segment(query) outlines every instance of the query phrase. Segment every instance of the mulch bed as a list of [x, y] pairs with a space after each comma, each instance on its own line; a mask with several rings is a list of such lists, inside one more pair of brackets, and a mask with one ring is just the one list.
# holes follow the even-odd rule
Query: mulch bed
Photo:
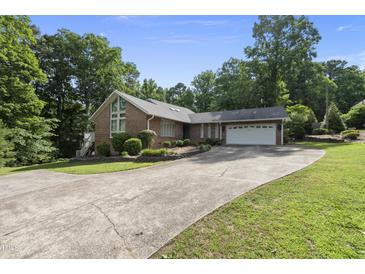
[[306, 135], [304, 139], [305, 141], [322, 142], [340, 143], [342, 143], [345, 141], [338, 135]]
[[79, 158], [71, 158], [70, 161], [77, 162], [77, 161], [82, 162], [96, 162], [94, 161], [103, 162], [150, 162], [167, 161], [180, 159], [184, 158], [189, 157], [202, 152], [197, 147], [193, 146], [188, 146], [186, 147], [178, 147], [170, 149], [176, 153], [178, 153], [173, 155], [159, 156], [129, 156], [125, 157], [119, 156], [111, 156], [107, 157], [99, 156], [94, 156]]

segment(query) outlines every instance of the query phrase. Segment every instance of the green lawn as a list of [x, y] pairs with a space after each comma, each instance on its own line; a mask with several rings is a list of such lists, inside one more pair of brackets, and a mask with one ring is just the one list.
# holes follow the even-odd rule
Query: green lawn
[[89, 174], [106, 173], [111, 172], [122, 171], [144, 167], [150, 166], [156, 164], [156, 162], [154, 163], [147, 162], [143, 163], [135, 162], [77, 162], [62, 161], [51, 163], [30, 166], [24, 167], [8, 167], [0, 168], [0, 175], [10, 174], [16, 172], [35, 170], [40, 169], [44, 169], [72, 174]]
[[155, 258], [328, 258], [365, 258], [365, 144], [307, 144], [326, 150], [326, 155], [320, 160], [311, 166], [245, 194], [213, 212], [183, 232], [153, 256]]

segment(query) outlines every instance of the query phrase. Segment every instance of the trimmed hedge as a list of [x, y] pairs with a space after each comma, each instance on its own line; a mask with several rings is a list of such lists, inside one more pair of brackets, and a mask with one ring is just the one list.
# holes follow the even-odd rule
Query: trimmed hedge
[[360, 134], [359, 130], [344, 130], [346, 131], [342, 131], [341, 134], [342, 139], [346, 139], [355, 140], [360, 136]]
[[199, 145], [199, 150], [202, 151], [207, 151], [211, 150], [211, 145], [209, 144], [203, 144]]
[[191, 140], [189, 139], [184, 139], [183, 141], [183, 145], [186, 146], [192, 145], [191, 144]]
[[171, 142], [169, 141], [164, 141], [162, 144], [163, 147], [166, 148], [170, 148], [171, 146]]
[[126, 140], [130, 139], [132, 137], [129, 134], [125, 133], [114, 133], [112, 136], [112, 145], [115, 151], [116, 151], [120, 154], [123, 150], [123, 146]]
[[183, 140], [177, 140], [176, 142], [176, 146], [179, 147], [183, 147], [184, 145], [184, 144]]
[[129, 155], [133, 156], [137, 155], [141, 152], [142, 148], [142, 143], [140, 139], [136, 138], [131, 138], [126, 141], [125, 141], [124, 145], [124, 149]]
[[96, 149], [98, 154], [102, 155], [103, 156], [110, 156], [110, 152], [111, 152], [110, 148], [110, 144], [106, 142], [104, 142], [102, 143], [97, 145]]
[[144, 156], [162, 156], [169, 155], [173, 154], [173, 152], [165, 148], [160, 148], [162, 149], [146, 149], [142, 150], [141, 155]]
[[141, 130], [137, 135], [137, 137], [141, 140], [143, 149], [144, 148], [149, 148], [153, 145], [154, 141], [154, 137], [158, 135], [152, 130]]

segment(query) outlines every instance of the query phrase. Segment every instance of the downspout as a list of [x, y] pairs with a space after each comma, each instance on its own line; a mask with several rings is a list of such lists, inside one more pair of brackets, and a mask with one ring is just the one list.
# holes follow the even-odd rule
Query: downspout
[[284, 133], [284, 120], [282, 120], [281, 127], [281, 145], [284, 145], [284, 140], [283, 142], [284, 138], [283, 140], [284, 136], [283, 137]]
[[150, 129], [149, 124], [150, 120], [154, 119], [155, 115], [152, 115], [147, 121], [147, 129], [149, 130]]

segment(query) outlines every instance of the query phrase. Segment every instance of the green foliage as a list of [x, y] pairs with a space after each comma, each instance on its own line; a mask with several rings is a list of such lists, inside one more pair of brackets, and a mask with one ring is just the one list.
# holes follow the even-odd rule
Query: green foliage
[[122, 157], [128, 157], [129, 155], [127, 151], [122, 151], [121, 154]]
[[328, 117], [325, 117], [324, 124], [328, 124], [328, 128], [329, 130], [333, 130], [336, 133], [338, 133], [344, 130], [345, 130], [345, 125], [341, 117], [341, 114], [337, 107], [334, 103], [331, 103], [328, 110]]
[[154, 137], [158, 136], [157, 135], [154, 130], [141, 130], [137, 135], [137, 136], [142, 142], [142, 147], [145, 148], [149, 148], [153, 145], [154, 141]]
[[140, 139], [136, 138], [131, 138], [126, 141], [125, 140], [124, 146], [124, 150], [128, 152], [129, 155], [134, 156], [139, 154], [142, 149], [142, 143]]
[[31, 118], [40, 114], [44, 104], [37, 96], [33, 85], [43, 83], [46, 79], [45, 75], [39, 67], [39, 63], [32, 49], [36, 42], [30, 24], [30, 19], [26, 16], [0, 16], [0, 109], [0, 118], [8, 128], [12, 128], [16, 127], [19, 120]]
[[286, 110], [290, 119], [285, 125], [289, 130], [289, 137], [296, 139], [302, 139], [306, 134], [310, 134], [312, 131], [312, 124], [318, 122], [312, 110], [308, 107], [303, 105], [298, 104], [291, 106], [287, 107]]
[[194, 78], [191, 84], [195, 95], [196, 101], [196, 110], [199, 112], [203, 112], [210, 111], [212, 110], [215, 91], [215, 82], [216, 76], [214, 72], [210, 70], [201, 73]]
[[154, 99], [162, 101], [164, 101], [165, 97], [165, 93], [163, 89], [157, 85], [157, 83], [152, 79], [144, 79], [142, 84], [136, 95], [140, 98], [145, 100], [148, 99]]
[[99, 144], [96, 146], [96, 150], [98, 155], [105, 156], [105, 157], [110, 156], [111, 153], [110, 144], [106, 142], [102, 142], [104, 143]]
[[125, 141], [131, 138], [131, 136], [129, 134], [125, 133], [114, 133], [112, 136], [112, 143], [113, 149], [119, 153], [120, 154], [123, 150], [123, 146]]
[[329, 133], [328, 129], [321, 127], [319, 128], [317, 128], [313, 129], [313, 134], [318, 135], [324, 135], [329, 134]]
[[56, 150], [53, 146], [51, 139], [53, 136], [52, 130], [57, 126], [57, 121], [53, 119], [46, 119], [42, 117], [33, 117], [18, 122], [18, 126], [10, 131], [9, 138], [14, 145], [15, 156], [17, 165], [28, 165], [48, 162], [54, 159], [56, 155]]
[[13, 143], [12, 143], [8, 140], [9, 130], [5, 126], [1, 120], [0, 121], [0, 167], [11, 165], [14, 161], [15, 160], [13, 151], [14, 147]]
[[211, 150], [211, 145], [207, 144], [200, 144], [198, 148], [199, 148], [200, 151], [205, 151], [203, 152]]
[[144, 156], [164, 156], [169, 155], [173, 153], [172, 151], [165, 148], [160, 148], [162, 149], [146, 149], [142, 150], [141, 155]]
[[211, 146], [221, 145], [221, 140], [213, 138], [207, 138], [204, 140], [204, 144], [207, 144]]
[[191, 140], [189, 139], [184, 139], [183, 142], [183, 146], [187, 146], [191, 145]]
[[344, 139], [356, 140], [360, 135], [360, 134], [359, 130], [346, 130], [341, 132], [341, 137]]
[[171, 143], [171, 147], [176, 147], [177, 141], [178, 140], [172, 140]]
[[[308, 75], [309, 68], [312, 58], [316, 56], [315, 45], [319, 42], [320, 38], [318, 31], [308, 19], [306, 16], [259, 16], [259, 22], [254, 24], [253, 30], [254, 46], [245, 48], [246, 55], [251, 62], [252, 71], [256, 76], [255, 88], [258, 92], [259, 97], [262, 101], [262, 106], [273, 106], [292, 98], [296, 100], [302, 100], [309, 89], [307, 82], [302, 80], [301, 78]], [[297, 91], [301, 91], [301, 94], [296, 94]]]
[[182, 140], [177, 140], [176, 142], [176, 146], [179, 147], [183, 147], [184, 145], [184, 141]]
[[344, 114], [342, 117], [348, 127], [354, 127], [360, 129], [365, 128], [365, 105], [363, 104], [357, 104], [350, 109], [348, 113]]
[[162, 144], [163, 147], [166, 148], [170, 148], [171, 146], [171, 141], [164, 141]]

